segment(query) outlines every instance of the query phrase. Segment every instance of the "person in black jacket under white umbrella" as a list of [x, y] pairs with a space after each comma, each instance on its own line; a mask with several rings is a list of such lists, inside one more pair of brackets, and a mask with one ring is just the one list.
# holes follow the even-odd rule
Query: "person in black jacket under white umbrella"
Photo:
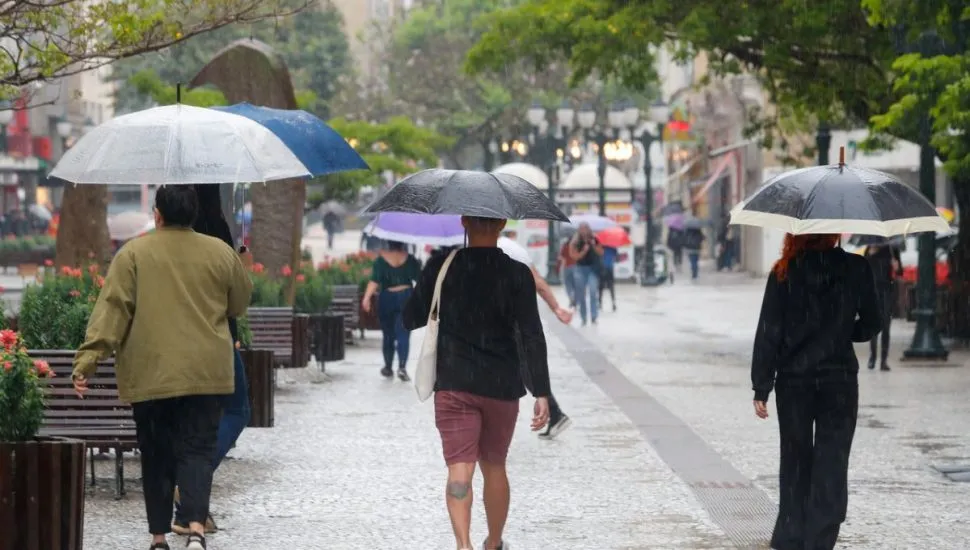
[[838, 235], [786, 235], [783, 252], [768, 278], [754, 344], [751, 374], [754, 392], [754, 412], [760, 419], [768, 418], [767, 398], [775, 388], [780, 437], [779, 510], [770, 545], [775, 550], [817, 550], [834, 548], [841, 525], [846, 516], [848, 494], [847, 479], [849, 456], [858, 414], [858, 362], [852, 342], [866, 342], [877, 335], [882, 325], [882, 315], [876, 293], [872, 270], [866, 259], [837, 248]]

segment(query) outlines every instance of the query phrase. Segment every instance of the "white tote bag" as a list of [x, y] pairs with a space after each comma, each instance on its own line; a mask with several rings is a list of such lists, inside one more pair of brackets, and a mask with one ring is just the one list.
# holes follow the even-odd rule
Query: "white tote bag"
[[414, 377], [414, 384], [420, 401], [425, 401], [432, 395], [436, 379], [436, 369], [440, 295], [443, 281], [458, 250], [456, 249], [451, 252], [443, 264], [438, 274], [431, 302], [423, 341]]

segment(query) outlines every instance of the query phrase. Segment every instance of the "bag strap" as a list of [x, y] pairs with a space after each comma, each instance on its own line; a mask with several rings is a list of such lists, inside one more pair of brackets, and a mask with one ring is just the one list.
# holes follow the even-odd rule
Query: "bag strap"
[[438, 308], [440, 301], [441, 288], [446, 275], [449, 268], [459, 249], [451, 251], [442, 266], [437, 277], [431, 303], [429, 310], [428, 321], [437, 320], [438, 312]]

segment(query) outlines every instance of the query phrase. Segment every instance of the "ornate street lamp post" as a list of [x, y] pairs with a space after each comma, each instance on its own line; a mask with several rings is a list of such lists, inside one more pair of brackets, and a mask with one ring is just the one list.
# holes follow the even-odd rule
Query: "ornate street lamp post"
[[[556, 111], [556, 128], [550, 127], [547, 121], [547, 111], [541, 103], [534, 101], [527, 114], [528, 119], [535, 137], [533, 150], [535, 162], [547, 175], [548, 183], [548, 194], [551, 201], [557, 203], [557, 191], [561, 174], [560, 160], [563, 156], [567, 138], [573, 125], [574, 111], [565, 101]], [[554, 285], [562, 284], [559, 277], [556, 258], [558, 254], [556, 223], [551, 221], [548, 224], [547, 245], [548, 249], [546, 278], [548, 283]]]
[[818, 153], [818, 165], [823, 166], [829, 164], [829, 151], [831, 143], [831, 131], [827, 122], [823, 120], [819, 122], [816, 135], [816, 142]]
[[[918, 274], [916, 287], [917, 307], [914, 311], [916, 322], [916, 329], [910, 347], [904, 351], [904, 359], [930, 359], [947, 360], [948, 351], [943, 344], [936, 326], [936, 235], [932, 232], [927, 232], [920, 235], [918, 253]], [[919, 123], [920, 164], [919, 169], [919, 189], [930, 202], [935, 204], [935, 151], [930, 142], [932, 131], [932, 119], [928, 106], [924, 106]], [[935, 32], [929, 31], [922, 33], [916, 45], [906, 44], [905, 28], [896, 26], [895, 33], [897, 51], [901, 54], [916, 51], [925, 59], [944, 54], [946, 49], [941, 39]]]
[[607, 141], [607, 136], [603, 127], [596, 127], [596, 114], [591, 105], [585, 104], [580, 110], [577, 115], [577, 120], [580, 126], [584, 131], [585, 137], [587, 142], [594, 140], [596, 145], [597, 154], [598, 192], [598, 207], [600, 216], [606, 216], [606, 202], [605, 177], [607, 166], [607, 161], [605, 153], [605, 145]]
[[[654, 250], [656, 240], [655, 225], [653, 215], [654, 207], [653, 203], [652, 174], [653, 168], [650, 156], [651, 147], [654, 141], [662, 141], [663, 127], [669, 119], [669, 106], [659, 99], [650, 106], [647, 119], [638, 127], [641, 117], [640, 110], [630, 102], [624, 111], [624, 121], [630, 129], [631, 134], [641, 143], [643, 151], [643, 169], [645, 177], [645, 235], [644, 252], [640, 282], [641, 286], [656, 286], [661, 283], [656, 276], [656, 270]], [[651, 124], [656, 124], [656, 136], [648, 129]]]

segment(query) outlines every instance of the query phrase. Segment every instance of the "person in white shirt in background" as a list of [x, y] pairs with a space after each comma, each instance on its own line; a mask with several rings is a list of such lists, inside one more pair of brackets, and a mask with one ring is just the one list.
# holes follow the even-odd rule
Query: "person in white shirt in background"
[[[567, 325], [572, 321], [573, 311], [560, 306], [550, 286], [535, 268], [532, 260], [527, 251], [513, 240], [503, 236], [498, 239], [498, 247], [511, 258], [528, 266], [534, 277], [537, 293], [546, 303], [550, 309], [561, 322]], [[543, 439], [553, 439], [571, 425], [571, 420], [560, 408], [554, 396], [550, 394], [549, 399], [550, 416], [546, 429], [538, 435]], [[523, 372], [527, 372], [524, 368]]]

